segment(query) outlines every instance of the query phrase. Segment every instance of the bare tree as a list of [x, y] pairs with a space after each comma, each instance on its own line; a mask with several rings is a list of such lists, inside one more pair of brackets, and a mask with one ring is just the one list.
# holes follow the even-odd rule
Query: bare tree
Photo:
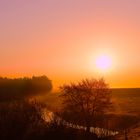
[[60, 87], [62, 94], [61, 96], [63, 100], [63, 106], [64, 104], [63, 110], [63, 114], [68, 114], [66, 115], [72, 118], [76, 118], [78, 122], [79, 120], [85, 123], [87, 133], [88, 132], [90, 132], [90, 128], [93, 124], [95, 120], [95, 117], [101, 113], [103, 113], [110, 107], [111, 103], [110, 89], [107, 83], [102, 79], [97, 80], [95, 79], [86, 79], [77, 83], [73, 83], [66, 85], [64, 85]]

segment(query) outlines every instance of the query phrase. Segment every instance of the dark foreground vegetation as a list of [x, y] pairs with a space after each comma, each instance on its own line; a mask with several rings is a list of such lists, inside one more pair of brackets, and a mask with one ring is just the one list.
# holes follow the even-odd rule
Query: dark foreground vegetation
[[31, 100], [22, 100], [24, 101], [19, 100], [21, 101], [17, 101], [6, 103], [1, 103], [0, 106], [0, 140], [11, 140], [9, 139], [18, 140], [57, 140], [55, 139], [64, 140], [90, 140], [90, 139], [95, 140], [100, 139], [94, 134], [90, 133], [86, 133], [86, 132], [87, 131], [74, 129], [63, 125], [59, 120], [59, 123], [55, 117], [49, 122], [44, 121], [43, 113], [45, 106], [44, 104], [36, 102], [37, 101]]
[[[114, 112], [116, 108], [112, 101], [112, 94], [110, 89], [103, 79], [95, 80], [97, 79], [86, 79], [79, 82], [61, 86], [60, 91], [61, 91], [55, 100], [38, 100], [38, 98], [34, 99], [37, 95], [45, 95], [44, 93], [52, 97], [52, 93], [48, 93], [52, 88], [52, 84], [50, 80], [45, 76], [38, 77], [26, 78], [12, 79], [4, 78], [0, 78], [0, 140], [11, 140], [9, 139], [18, 140], [57, 140], [55, 139], [64, 140], [120, 140], [119, 137], [114, 136], [110, 135], [105, 135], [102, 137], [100, 137], [94, 133], [91, 133], [90, 128], [95, 127], [103, 128], [107, 130], [111, 130], [119, 132], [119, 136], [123, 139], [128, 139], [128, 135], [132, 127], [138, 125], [140, 121], [139, 112], [137, 116], [137, 111], [134, 112], [134, 105], [130, 114], [130, 105], [126, 108], [123, 104], [125, 110], [129, 110], [126, 114], [114, 113], [113, 115], [112, 109]], [[124, 104], [124, 99], [130, 101], [132, 107], [132, 98], [136, 100], [139, 95], [136, 93], [129, 98], [128, 93], [124, 94], [123, 93], [128, 90], [117, 89], [113, 90], [113, 94], [117, 102], [121, 107], [123, 102]], [[49, 121], [46, 120], [47, 115], [43, 113], [45, 113], [46, 109], [50, 109], [55, 115], [49, 119]], [[61, 105], [60, 109], [54, 109], [48, 107], [48, 104], [54, 106], [58, 100], [61, 101]], [[75, 125], [84, 126], [85, 130], [72, 127], [63, 123], [65, 119], [66, 123], [70, 123], [74, 126]], [[116, 91], [124, 92], [120, 94]], [[57, 108], [60, 106], [57, 103]]]
[[[113, 140], [116, 138], [113, 136], [101, 138], [98, 138], [96, 134], [87, 132], [84, 130], [80, 130], [69, 127], [65, 125], [60, 121], [58, 121], [55, 117], [53, 118], [48, 122], [45, 121], [43, 113], [46, 108], [45, 104], [43, 104], [34, 100], [21, 100], [17, 101], [9, 102], [4, 103], [4, 102], [0, 103], [0, 140], [7, 140], [11, 139], [16, 140], [57, 140], [55, 139], [64, 140]], [[125, 130], [130, 126], [126, 126], [135, 118], [130, 118], [126, 116], [128, 118], [117, 118], [115, 115], [114, 118], [110, 115], [109, 121], [114, 124], [114, 129], [118, 127], [115, 125], [119, 125], [118, 131], [121, 130]], [[102, 122], [103, 123], [99, 126], [103, 127], [105, 126], [101, 118], [100, 123]], [[125, 122], [126, 124], [123, 123]]]

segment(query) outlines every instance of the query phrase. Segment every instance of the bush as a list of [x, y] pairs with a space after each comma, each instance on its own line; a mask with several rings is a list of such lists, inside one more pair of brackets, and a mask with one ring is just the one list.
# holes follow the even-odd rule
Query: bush
[[30, 132], [36, 130], [34, 129], [42, 128], [44, 124], [44, 120], [42, 118], [42, 113], [43, 105], [38, 103], [35, 101], [14, 101], [16, 102], [2, 103], [0, 105], [0, 139], [3, 140], [7, 140], [12, 139], [17, 140], [22, 139], [27, 136]]

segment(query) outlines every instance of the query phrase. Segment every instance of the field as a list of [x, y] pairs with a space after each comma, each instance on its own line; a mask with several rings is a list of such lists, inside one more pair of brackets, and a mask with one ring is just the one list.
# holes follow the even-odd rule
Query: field
[[[112, 89], [112, 99], [114, 107], [113, 108], [110, 113], [112, 114], [110, 119], [111, 123], [117, 122], [118, 124], [119, 125], [115, 128], [122, 131], [119, 132], [121, 133], [115, 138], [118, 140], [124, 139], [124, 134], [125, 132], [121, 130], [124, 130], [129, 131], [127, 132], [128, 138], [130, 138], [132, 140], [139, 140], [140, 138], [140, 89], [138, 88], [134, 88], [136, 89]], [[60, 94], [59, 92], [55, 93], [49, 93], [44, 97], [40, 97], [41, 100], [46, 103], [49, 109], [53, 111], [55, 111], [61, 109], [61, 101]], [[112, 127], [113, 129], [113, 126]]]
[[[114, 107], [113, 109], [113, 113], [117, 114], [134, 115], [140, 115], [140, 89], [138, 88], [134, 89], [112, 89], [112, 99]], [[44, 96], [40, 96], [40, 99], [47, 104], [48, 108], [52, 110], [55, 109], [60, 109], [61, 107], [61, 100], [60, 93], [58, 92], [52, 92], [54, 93], [49, 93]]]
[[[102, 127], [103, 126], [108, 129], [112, 130], [119, 131], [119, 134], [114, 138], [117, 140], [123, 140], [125, 137], [126, 134], [128, 138], [132, 140], [140, 140], [140, 89], [138, 88], [134, 88], [136, 89], [112, 89], [112, 93], [111, 94], [112, 98], [113, 106], [106, 114], [108, 114], [104, 117], [103, 115], [97, 122], [98, 127]], [[61, 111], [62, 105], [62, 101], [60, 95], [62, 94], [59, 92], [49, 92], [45, 94], [43, 94], [35, 95], [36, 98], [47, 105], [47, 109], [53, 112], [59, 112], [60, 109]]]
[[135, 115], [139, 115], [140, 113], [140, 89], [113, 89], [112, 92], [113, 101], [114, 101], [116, 108], [116, 113], [124, 114]]
[[[116, 113], [117, 112], [123, 115], [128, 115], [133, 117], [133, 115], [135, 120], [135, 116], [138, 120], [133, 124], [132, 122], [132, 124], [127, 131], [128, 137], [128, 139], [135, 140], [140, 140], [140, 120], [139, 122], [140, 118], [140, 89], [136, 88], [138, 89], [114, 89], [112, 93], [113, 98], [115, 102], [116, 109]], [[124, 138], [124, 133], [126, 132], [124, 132], [120, 135], [118, 135], [116, 139], [121, 140], [125, 139]], [[128, 120], [128, 123], [130, 123], [134, 120]]]

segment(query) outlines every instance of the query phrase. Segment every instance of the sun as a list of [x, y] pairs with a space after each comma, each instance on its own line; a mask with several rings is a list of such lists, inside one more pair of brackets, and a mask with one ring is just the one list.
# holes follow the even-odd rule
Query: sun
[[96, 65], [96, 66], [98, 69], [99, 70], [104, 72], [105, 71], [109, 70], [111, 67], [112, 62], [111, 58], [107, 55], [101, 55], [97, 57], [95, 61]]

